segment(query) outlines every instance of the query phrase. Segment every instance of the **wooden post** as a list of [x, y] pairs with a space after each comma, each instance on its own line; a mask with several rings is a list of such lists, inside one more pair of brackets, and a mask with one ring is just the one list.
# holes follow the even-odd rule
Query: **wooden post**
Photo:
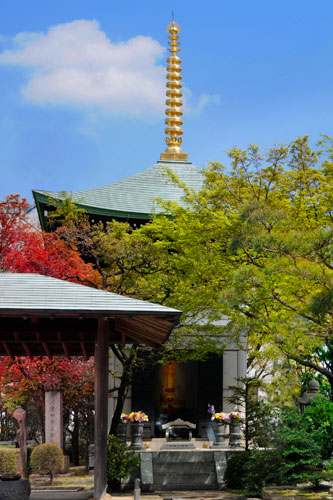
[[107, 445], [107, 437], [108, 407], [109, 349], [109, 342], [108, 321], [102, 318], [98, 318], [98, 329], [97, 340], [95, 344], [95, 378], [94, 389], [95, 393], [94, 398], [95, 406], [94, 443], [94, 500], [104, 500], [106, 497], [107, 482], [106, 467]]
[[28, 472], [27, 451], [26, 435], [27, 431], [26, 416], [26, 411], [22, 408], [16, 408], [13, 413], [12, 416], [14, 420], [14, 424], [16, 429], [16, 440], [20, 449], [20, 457], [21, 473], [23, 477], [28, 478], [29, 474]]

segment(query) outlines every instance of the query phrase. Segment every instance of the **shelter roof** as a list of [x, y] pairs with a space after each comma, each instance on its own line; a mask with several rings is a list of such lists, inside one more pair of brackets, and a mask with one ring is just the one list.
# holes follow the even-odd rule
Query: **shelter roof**
[[136, 343], [149, 345], [156, 348], [167, 339], [172, 329], [178, 322], [181, 312], [171, 308], [131, 298], [42, 275], [34, 274], [0, 273], [0, 355], [9, 355], [48, 356], [59, 355], [88, 357], [94, 354], [95, 335], [97, 331], [99, 318], [107, 322], [109, 331], [109, 342], [118, 344]]
[[[184, 193], [182, 188], [168, 177], [168, 169], [175, 173], [179, 180], [193, 190], [197, 191], [202, 187], [203, 175], [200, 169], [189, 162], [160, 162], [138, 173], [111, 184], [86, 190], [76, 191], [70, 193], [72, 200], [76, 202], [89, 213], [117, 217], [143, 219], [148, 219], [152, 213], [160, 212], [155, 198], [160, 198], [164, 200], [181, 202]], [[65, 193], [36, 190], [32, 190], [39, 212], [39, 216], [42, 223], [43, 215], [40, 204], [50, 205], [50, 198], [63, 199]]]

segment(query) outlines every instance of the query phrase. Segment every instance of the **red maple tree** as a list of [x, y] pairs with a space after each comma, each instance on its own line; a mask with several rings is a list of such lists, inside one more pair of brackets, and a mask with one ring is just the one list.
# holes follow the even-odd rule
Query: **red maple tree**
[[64, 405], [68, 408], [72, 408], [82, 404], [83, 400], [91, 398], [93, 393], [93, 360], [83, 360], [79, 358], [69, 359], [60, 357], [48, 358], [33, 357], [32, 359], [25, 357], [16, 357], [14, 361], [8, 357], [2, 357], [0, 364], [0, 400], [1, 404], [10, 408], [25, 404], [28, 401], [32, 399], [35, 403], [38, 412], [41, 419], [41, 426], [43, 426], [43, 418], [45, 406], [44, 400], [45, 392], [61, 390], [64, 396]]
[[21, 273], [36, 273], [94, 286], [98, 283], [99, 277], [92, 265], [84, 262], [77, 251], [71, 248], [54, 233], [47, 233], [36, 227], [30, 222], [27, 213], [29, 205], [25, 199], [14, 193], [6, 197], [4, 201], [0, 202], [0, 270]]
[[[27, 201], [16, 194], [10, 194], [4, 201], [0, 201], [0, 272], [36, 273], [93, 286], [97, 286], [99, 278], [92, 265], [84, 262], [77, 251], [70, 247], [54, 233], [46, 233], [30, 221], [27, 212], [29, 205]], [[93, 362], [75, 358], [71, 360], [56, 357], [52, 359], [35, 357], [31, 359], [26, 357], [17, 358], [13, 360], [3, 357], [0, 362], [0, 405], [12, 409], [16, 406], [21, 405], [25, 406], [32, 401], [35, 407], [41, 433], [44, 438], [44, 404], [45, 390], [61, 390], [64, 395], [64, 404], [65, 412], [72, 412], [74, 416], [71, 421], [71, 429], [75, 434], [75, 423], [80, 413], [86, 412], [88, 402], [93, 393]]]

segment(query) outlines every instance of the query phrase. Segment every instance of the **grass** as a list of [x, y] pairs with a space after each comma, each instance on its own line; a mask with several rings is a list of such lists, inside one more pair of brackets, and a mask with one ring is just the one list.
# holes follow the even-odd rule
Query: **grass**
[[75, 473], [75, 475], [58, 475], [54, 477], [52, 485], [49, 484], [49, 476], [43, 476], [43, 479], [36, 481], [33, 477], [31, 481], [33, 486], [39, 488], [37, 487], [43, 488], [47, 487], [52, 488], [84, 488], [84, 490], [88, 490], [92, 488], [94, 484], [94, 480], [93, 475], [87, 474], [84, 467], [71, 467], [69, 472]]

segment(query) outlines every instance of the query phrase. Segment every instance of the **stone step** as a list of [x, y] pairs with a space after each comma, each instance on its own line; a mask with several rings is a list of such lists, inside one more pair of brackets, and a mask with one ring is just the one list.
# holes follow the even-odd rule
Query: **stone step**
[[199, 453], [196, 451], [172, 451], [166, 450], [168, 451], [161, 451], [157, 453], [154, 457], [154, 462], [159, 463], [171, 463], [169, 462], [178, 463], [199, 463], [211, 461], [214, 462], [214, 451], [200, 451]]
[[201, 485], [205, 486], [210, 485], [216, 485], [217, 482], [216, 473], [192, 474], [188, 474], [180, 472], [179, 474], [172, 473], [170, 474], [154, 474], [154, 483], [159, 485], [163, 485], [174, 484], [174, 485], [187, 484], [194, 486], [195, 485]]
[[[156, 488], [154, 488], [158, 491], [170, 491], [172, 490], [181, 492], [188, 491], [214, 490], [218, 490], [219, 488], [217, 483], [213, 484], [203, 485], [202, 484], [194, 485], [191, 483], [182, 483], [176, 484], [170, 481], [166, 484], [156, 484]], [[176, 498], [180, 500], [179, 496]], [[182, 500], [186, 500], [184, 499], [182, 498]]]
[[169, 474], [174, 473], [178, 474], [181, 473], [190, 474], [211, 473], [209, 472], [215, 473], [215, 463], [212, 461], [206, 461], [208, 462], [195, 463], [197, 462], [172, 463], [174, 462], [168, 463], [153, 463], [153, 470], [154, 474], [169, 473]]

